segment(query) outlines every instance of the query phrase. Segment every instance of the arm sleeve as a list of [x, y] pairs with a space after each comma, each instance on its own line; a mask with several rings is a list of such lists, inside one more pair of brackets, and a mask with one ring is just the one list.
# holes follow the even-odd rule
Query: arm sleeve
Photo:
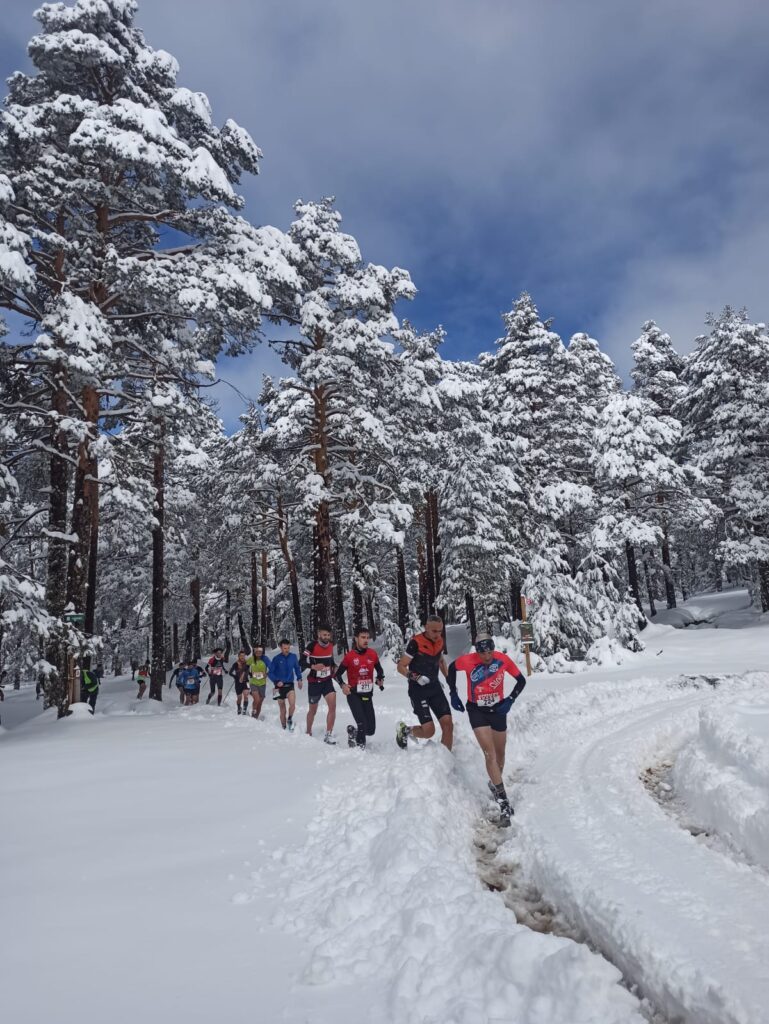
[[516, 700], [525, 687], [527, 680], [519, 671], [516, 676], [516, 685], [513, 690], [511, 695], [514, 701]]
[[411, 658], [415, 657], [419, 652], [415, 639], [411, 638], [408, 642], [405, 649], [405, 655]]
[[340, 662], [336, 670], [335, 677], [336, 681], [342, 686], [345, 685], [344, 679], [344, 675], [347, 669], [346, 657], [345, 655]]
[[265, 653], [262, 657], [263, 662], [264, 661], [268, 674], [271, 667], [272, 661]]
[[294, 668], [296, 679], [297, 681], [301, 681], [302, 677], [302, 672], [300, 666], [299, 660], [294, 655]]
[[449, 689], [452, 694], [456, 692], [456, 675], [457, 671], [456, 660], [451, 662], [448, 668], [447, 680]]
[[381, 681], [385, 675], [384, 670], [377, 655], [375, 666], [375, 670], [377, 679]]

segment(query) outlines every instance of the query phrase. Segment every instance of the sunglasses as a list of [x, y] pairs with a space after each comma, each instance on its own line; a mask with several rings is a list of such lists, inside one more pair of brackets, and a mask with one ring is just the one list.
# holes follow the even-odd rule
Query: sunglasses
[[493, 639], [484, 639], [475, 644], [476, 651], [479, 653], [483, 653], [492, 652], [494, 649], [494, 643]]

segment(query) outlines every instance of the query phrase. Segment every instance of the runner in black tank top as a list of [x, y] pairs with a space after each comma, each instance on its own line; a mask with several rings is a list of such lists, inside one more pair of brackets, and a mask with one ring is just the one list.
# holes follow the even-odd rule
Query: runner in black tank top
[[441, 727], [441, 741], [450, 751], [453, 740], [453, 725], [450, 707], [439, 678], [439, 672], [447, 677], [447, 667], [443, 652], [444, 643], [442, 619], [432, 614], [426, 621], [424, 632], [416, 635], [407, 644], [405, 653], [398, 662], [397, 671], [409, 681], [408, 691], [413, 710], [419, 721], [419, 726], [409, 727], [403, 721], [398, 724], [396, 738], [398, 745], [405, 749], [409, 737], [419, 739], [432, 737], [435, 733], [433, 714]]

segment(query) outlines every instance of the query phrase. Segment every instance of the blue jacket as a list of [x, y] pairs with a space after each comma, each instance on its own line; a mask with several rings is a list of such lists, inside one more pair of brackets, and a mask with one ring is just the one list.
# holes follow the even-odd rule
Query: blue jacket
[[301, 680], [302, 676], [298, 657], [292, 652], [286, 655], [279, 653], [273, 658], [269, 670], [269, 677], [272, 682], [279, 682], [286, 683]]

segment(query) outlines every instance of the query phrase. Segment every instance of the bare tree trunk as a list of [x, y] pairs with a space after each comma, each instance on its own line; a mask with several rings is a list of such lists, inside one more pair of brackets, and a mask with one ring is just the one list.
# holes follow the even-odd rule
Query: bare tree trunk
[[334, 604], [331, 591], [334, 572], [333, 564], [335, 560], [332, 555], [332, 543], [328, 502], [322, 501], [317, 509], [314, 535], [315, 547], [313, 563], [314, 567], [314, 612], [313, 631], [316, 636], [320, 624], [330, 626], [334, 632]]
[[650, 614], [652, 616], [656, 615], [656, 609], [653, 585], [647, 559], [645, 556], [643, 559], [643, 564], [649, 604]]
[[626, 540], [625, 548], [628, 571], [629, 583], [633, 597], [642, 615], [644, 614], [640, 593], [638, 576], [636, 558], [634, 549], [630, 542]]
[[288, 570], [292, 601], [292, 608], [297, 641], [300, 651], [305, 650], [306, 640], [304, 631], [300, 592], [296, 565], [290, 547], [288, 537], [288, 519], [284, 512], [281, 496], [278, 492], [276, 506], [278, 517], [278, 536], [282, 554]]
[[404, 554], [402, 548], [396, 548], [396, 558], [397, 566], [396, 570], [397, 590], [397, 624], [402, 635], [405, 640], [409, 622], [408, 596]]
[[259, 587], [256, 552], [255, 549], [251, 551], [251, 579], [250, 583], [251, 613], [250, 641], [252, 646], [255, 645], [260, 634], [259, 591]]
[[153, 463], [153, 482], [155, 493], [153, 513], [154, 519], [152, 534], [152, 653], [149, 698], [162, 702], [165, 679], [165, 584], [164, 541], [165, 462], [165, 446], [164, 425], [162, 420], [157, 420], [155, 426], [157, 432]]
[[769, 562], [761, 562], [758, 566], [758, 571], [762, 612], [769, 612]]
[[521, 581], [516, 578], [510, 577], [510, 590], [511, 622], [519, 621], [521, 618], [521, 604], [522, 590]]
[[425, 622], [429, 613], [428, 607], [429, 603], [428, 592], [428, 570], [424, 544], [420, 536], [417, 539], [417, 563], [418, 585], [419, 619], [421, 623]]
[[332, 565], [334, 592], [334, 614], [331, 626], [336, 643], [338, 652], [346, 652], [349, 648], [348, 644], [343, 599], [343, 592], [337, 546]]
[[[67, 394], [64, 388], [64, 371], [59, 367], [55, 373], [56, 385], [52, 398], [52, 423], [50, 445], [52, 449], [49, 466], [49, 509], [47, 530], [48, 550], [45, 600], [48, 613], [60, 621], [66, 606], [68, 557], [67, 530], [68, 464], [63, 457], [67, 451], [66, 435], [59, 425], [68, 412]], [[46, 642], [45, 659], [50, 667], [45, 686], [45, 708], [57, 706], [59, 718], [67, 712], [68, 700], [66, 669], [66, 650], [59, 629]]]
[[200, 611], [200, 580], [197, 575], [191, 580], [190, 587], [190, 592], [193, 608], [192, 631], [191, 637], [192, 655], [193, 660], [197, 662], [201, 657], [201, 641], [200, 630], [201, 626]]
[[174, 620], [172, 628], [172, 656], [174, 665], [178, 665], [180, 660], [179, 641], [179, 632], [178, 623]]
[[428, 616], [434, 613], [437, 590], [436, 585], [434, 556], [435, 552], [433, 536], [433, 521], [429, 505], [429, 494], [428, 496], [428, 504], [425, 510], [425, 542], [426, 564], [426, 599]]
[[166, 620], [164, 623], [164, 653], [165, 651], [164, 665], [165, 671], [168, 672], [173, 669], [172, 648], [171, 629], [169, 624]]
[[467, 618], [470, 630], [471, 641], [474, 643], [477, 635], [476, 616], [473, 596], [470, 591], [465, 591], [465, 602]]
[[363, 591], [361, 585], [361, 573], [359, 559], [355, 545], [353, 543], [352, 548], [352, 575], [353, 579], [352, 594], [352, 619], [353, 635], [355, 635], [357, 629], [363, 626], [363, 613], [364, 606]]
[[665, 531], [661, 548], [662, 562], [667, 606], [669, 609], [677, 607], [676, 601], [675, 586], [671, 563], [669, 537]]
[[431, 533], [433, 549], [434, 582], [435, 594], [435, 600], [437, 601], [442, 585], [442, 577], [441, 564], [442, 560], [440, 540], [439, 511], [438, 494], [434, 491], [428, 492], [428, 512], [431, 522]]
[[266, 548], [262, 548], [261, 553], [261, 613], [260, 622], [261, 642], [265, 647], [270, 646], [274, 647], [275, 643], [275, 639], [273, 635], [273, 631], [270, 607], [268, 585], [268, 556]]

